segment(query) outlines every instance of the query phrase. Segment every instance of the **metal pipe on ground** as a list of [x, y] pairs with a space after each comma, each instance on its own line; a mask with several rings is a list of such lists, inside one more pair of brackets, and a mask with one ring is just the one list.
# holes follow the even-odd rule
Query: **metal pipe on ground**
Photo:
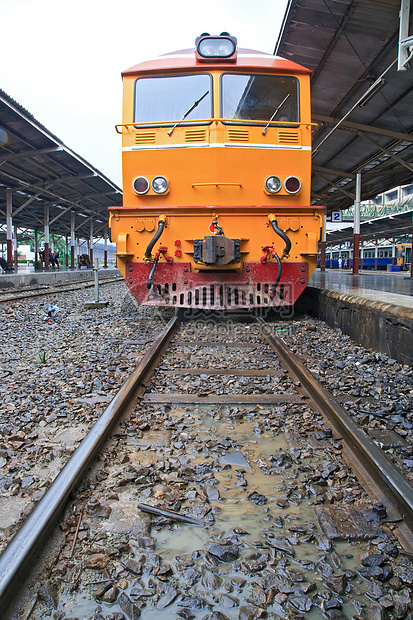
[[94, 302], [86, 302], [84, 305], [85, 309], [97, 309], [105, 307], [109, 305], [108, 301], [102, 302], [104, 301], [99, 301], [99, 262], [96, 257], [94, 268], [93, 267], [94, 272], [95, 298]]

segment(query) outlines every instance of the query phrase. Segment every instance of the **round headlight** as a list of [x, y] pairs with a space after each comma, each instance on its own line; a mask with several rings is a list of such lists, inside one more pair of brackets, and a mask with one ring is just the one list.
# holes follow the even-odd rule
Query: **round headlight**
[[134, 180], [132, 184], [133, 190], [138, 194], [144, 194], [148, 192], [149, 188], [149, 182], [146, 178], [142, 176], [137, 176]]
[[166, 178], [162, 176], [156, 176], [152, 181], [152, 188], [156, 193], [161, 194], [167, 191], [168, 187], [168, 182]]
[[198, 52], [201, 56], [206, 57], [224, 58], [228, 58], [233, 55], [236, 49], [236, 45], [233, 40], [229, 38], [213, 37], [206, 37], [199, 42], [198, 47]]
[[265, 181], [265, 187], [268, 192], [272, 193], [276, 193], [280, 190], [282, 185], [280, 179], [276, 176], [269, 176]]
[[301, 182], [298, 178], [294, 176], [289, 176], [284, 182], [284, 187], [287, 192], [291, 194], [295, 194], [298, 193], [301, 188]]

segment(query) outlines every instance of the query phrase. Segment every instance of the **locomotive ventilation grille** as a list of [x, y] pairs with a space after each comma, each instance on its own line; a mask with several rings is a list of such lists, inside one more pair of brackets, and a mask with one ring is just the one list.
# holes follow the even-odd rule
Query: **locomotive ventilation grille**
[[195, 128], [193, 129], [189, 129], [185, 131], [185, 142], [205, 142], [206, 140], [206, 130], [204, 129]]
[[247, 128], [228, 128], [227, 137], [228, 135], [228, 141], [241, 142], [248, 142], [249, 140], [249, 133]]
[[209, 309], [213, 310], [222, 309], [234, 309], [254, 307], [287, 305], [292, 304], [292, 293], [290, 285], [280, 284], [274, 297], [269, 296], [272, 284], [266, 283], [259, 283], [249, 287], [239, 287], [235, 285], [213, 284], [197, 287], [185, 292], [179, 291], [176, 283], [162, 285], [155, 283], [153, 291], [149, 298], [149, 303], [165, 305], [175, 307], [185, 307]]
[[139, 131], [135, 131], [135, 144], [154, 144], [155, 142], [155, 131], [149, 130], [143, 130]]
[[298, 131], [284, 130], [279, 130], [278, 133], [278, 142], [281, 144], [299, 144], [299, 138]]

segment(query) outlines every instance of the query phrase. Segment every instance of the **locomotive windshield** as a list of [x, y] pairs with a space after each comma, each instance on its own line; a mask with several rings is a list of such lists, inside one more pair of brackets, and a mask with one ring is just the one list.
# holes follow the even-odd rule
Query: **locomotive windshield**
[[212, 77], [208, 74], [189, 75], [143, 78], [137, 79], [135, 83], [135, 97], [134, 122], [157, 123], [161, 122], [176, 121], [184, 118], [190, 120], [212, 118]]
[[224, 119], [244, 119], [258, 121], [267, 121], [298, 122], [299, 118], [298, 106], [299, 86], [297, 78], [286, 76], [260, 75], [230, 74], [223, 74], [221, 85], [221, 114]]

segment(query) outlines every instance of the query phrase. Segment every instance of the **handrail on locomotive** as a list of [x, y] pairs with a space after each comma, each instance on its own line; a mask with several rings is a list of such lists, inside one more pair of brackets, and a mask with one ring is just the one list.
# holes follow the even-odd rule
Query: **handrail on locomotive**
[[[152, 127], [156, 125], [156, 127], [170, 126], [177, 122], [181, 124], [195, 125], [207, 123], [210, 124], [214, 123], [231, 124], [244, 124], [251, 127], [251, 120], [247, 119], [221, 118], [202, 118], [195, 121], [192, 119], [187, 119], [175, 121], [174, 120], [162, 121], [157, 121], [155, 125], [153, 122], [139, 122], [119, 123], [115, 125], [115, 129], [118, 134], [123, 135], [123, 130], [119, 131], [119, 128], [136, 129], [142, 127]], [[299, 128], [304, 127], [313, 131], [320, 125], [317, 123], [311, 122], [289, 121], [266, 121], [266, 119], [258, 119], [254, 121], [254, 125], [267, 123], [271, 126], [293, 126]]]

